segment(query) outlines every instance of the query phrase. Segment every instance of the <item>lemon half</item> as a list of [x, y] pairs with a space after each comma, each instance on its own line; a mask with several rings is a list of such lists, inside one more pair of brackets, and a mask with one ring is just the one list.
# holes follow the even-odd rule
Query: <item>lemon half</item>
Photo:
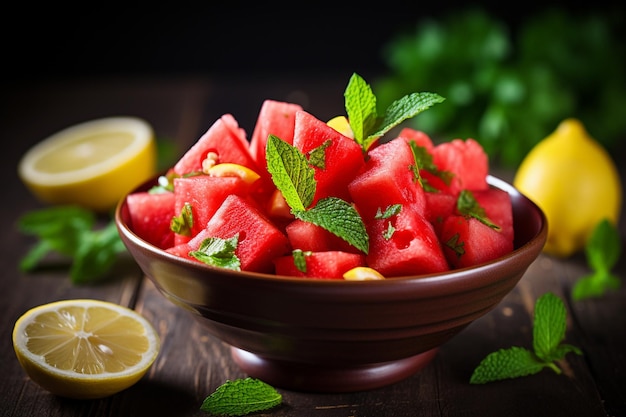
[[45, 389], [59, 396], [78, 399], [91, 399], [107, 397], [133, 385], [144, 375], [157, 357], [160, 347], [160, 340], [156, 331], [146, 319], [134, 310], [112, 303], [98, 300], [81, 299], [59, 301], [36, 307], [26, 312], [16, 321], [13, 332], [13, 344], [18, 360], [31, 379]]
[[137, 186], [155, 175], [157, 158], [156, 143], [152, 127], [144, 120], [133, 117], [111, 117], [86, 122], [67, 128], [45, 139], [27, 151], [20, 161], [18, 167], [18, 173], [22, 181], [39, 200], [52, 204], [75, 204], [97, 211], [104, 211], [112, 209], [122, 197]]

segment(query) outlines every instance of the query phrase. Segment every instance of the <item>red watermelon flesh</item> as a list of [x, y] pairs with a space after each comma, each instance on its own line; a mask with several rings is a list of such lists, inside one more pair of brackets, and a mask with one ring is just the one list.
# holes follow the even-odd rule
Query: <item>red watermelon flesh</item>
[[364, 164], [364, 160], [361, 146], [352, 139], [345, 136], [305, 111], [298, 111], [296, 115], [293, 145], [306, 155], [311, 151], [322, 146], [329, 140], [331, 144], [325, 148], [325, 167], [315, 167], [315, 179], [317, 183], [316, 190], [312, 206], [320, 199], [331, 196], [348, 200], [350, 196], [347, 188], [348, 184]]
[[495, 188], [491, 188], [484, 190], [476, 190], [472, 192], [477, 202], [485, 211], [486, 216], [495, 224], [500, 227], [500, 233], [513, 243], [514, 236], [512, 204], [509, 194], [503, 190]]
[[432, 140], [427, 134], [421, 131], [413, 129], [409, 127], [405, 127], [399, 132], [398, 138], [403, 138], [406, 140], [411, 140], [415, 142], [419, 146], [426, 148], [427, 151], [431, 152], [434, 147]]
[[297, 219], [286, 225], [286, 233], [293, 249], [299, 249], [305, 251], [321, 252], [332, 251], [340, 251], [352, 253], [359, 253], [359, 250], [341, 238], [323, 228], [312, 223]]
[[174, 166], [174, 172], [181, 176], [189, 173], [202, 171], [202, 163], [206, 158], [209, 152], [217, 153], [218, 157], [217, 163], [235, 163], [249, 168], [256, 172], [260, 171], [250, 154], [247, 141], [243, 129], [239, 128], [237, 121], [229, 114], [225, 114], [215, 122], [179, 160]]
[[188, 241], [205, 227], [210, 219], [229, 195], [239, 195], [243, 196], [247, 194], [248, 186], [240, 177], [214, 177], [207, 175], [199, 175], [183, 178], [178, 178], [174, 179], [175, 209], [175, 215], [179, 216], [186, 202], [191, 205], [193, 220], [193, 225], [190, 236], [175, 234], [175, 244], [180, 244]]
[[148, 242], [162, 249], [168, 248], [174, 245], [174, 234], [170, 229], [170, 223], [174, 214], [175, 194], [170, 192], [153, 194], [147, 192], [136, 192], [128, 195], [126, 199], [130, 217], [130, 222], [133, 232]]
[[440, 192], [426, 192], [426, 207], [425, 214], [426, 218], [434, 227], [438, 236], [445, 219], [451, 215], [456, 214], [457, 197], [444, 191]]
[[197, 250], [204, 239], [211, 237], [229, 239], [239, 234], [239, 242], [235, 254], [239, 257], [242, 271], [274, 273], [273, 259], [284, 255], [290, 251], [289, 241], [286, 236], [261, 213], [255, 204], [238, 195], [231, 195], [226, 198], [221, 206], [214, 214], [204, 229], [188, 242], [189, 250]]
[[292, 255], [279, 257], [274, 260], [276, 274], [296, 277], [326, 279], [343, 279], [343, 274], [353, 268], [365, 265], [365, 256], [361, 254], [343, 252], [339, 251], [329, 251], [325, 252], [314, 252], [306, 256], [306, 272], [300, 271], [296, 266]]
[[396, 204], [406, 206], [419, 213], [425, 214], [426, 199], [424, 189], [415, 179], [414, 172], [409, 168], [415, 165], [415, 160], [412, 152], [407, 142], [401, 138], [380, 145], [369, 152], [369, 159], [366, 163], [363, 170], [349, 183], [348, 188], [352, 200], [366, 223], [373, 219], [379, 209], [383, 211], [389, 206]]
[[474, 218], [467, 218], [463, 216], [454, 215], [447, 218], [443, 224], [442, 231], [440, 236], [445, 256], [452, 267], [457, 268], [467, 267], [477, 265], [498, 258], [513, 250], [513, 242], [503, 234], [484, 224]]
[[[422, 215], [410, 209], [403, 208], [398, 214], [386, 219], [378, 219], [369, 223], [367, 228], [370, 239], [370, 248], [366, 259], [368, 266], [376, 270], [386, 277], [426, 274], [447, 271], [449, 267], [433, 227]], [[394, 230], [389, 238], [390, 224]]]
[[[434, 164], [442, 171], [448, 171], [454, 174], [451, 184], [447, 187], [440, 185], [452, 194], [458, 194], [462, 189], [474, 190], [487, 189], [488, 185], [486, 180], [488, 173], [488, 157], [481, 145], [473, 139], [462, 140], [456, 139], [449, 142], [442, 143], [434, 147], [432, 151]], [[437, 181], [433, 178], [432, 180], [434, 185]], [[430, 182], [431, 178], [425, 175]]]

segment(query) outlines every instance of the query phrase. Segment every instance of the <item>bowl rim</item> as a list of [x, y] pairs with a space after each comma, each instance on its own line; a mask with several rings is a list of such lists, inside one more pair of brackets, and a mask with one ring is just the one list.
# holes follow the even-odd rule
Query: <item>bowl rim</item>
[[506, 181], [489, 174], [486, 179], [489, 185], [506, 191], [509, 195], [524, 199], [533, 209], [540, 218], [540, 228], [528, 241], [504, 255], [496, 259], [469, 267], [457, 268], [442, 272], [409, 276], [399, 276], [381, 280], [373, 280], [357, 281], [337, 279], [307, 278], [248, 271], [229, 270], [186, 259], [168, 252], [144, 240], [132, 231], [123, 219], [122, 211], [126, 205], [126, 196], [135, 192], [147, 189], [149, 185], [154, 184], [158, 176], [147, 181], [130, 192], [119, 201], [115, 209], [114, 218], [119, 233], [134, 244], [165, 261], [209, 273], [215, 272], [218, 276], [227, 272], [230, 276], [245, 279], [264, 281], [277, 281], [305, 287], [313, 286], [322, 288], [331, 286], [348, 287], [376, 287], [397, 286], [397, 284], [419, 282], [425, 284], [443, 281], [451, 285], [459, 281], [467, 281], [469, 271], [472, 276], [476, 273], [487, 272], [499, 267], [505, 268], [512, 259], [538, 245], [543, 247], [547, 238], [547, 219], [545, 214], [538, 205]]

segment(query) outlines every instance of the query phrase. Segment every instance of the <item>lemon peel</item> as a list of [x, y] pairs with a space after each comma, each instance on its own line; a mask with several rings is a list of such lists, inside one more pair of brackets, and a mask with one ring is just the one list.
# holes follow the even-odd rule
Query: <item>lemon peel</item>
[[536, 203], [544, 212], [548, 221], [548, 238], [543, 252], [559, 257], [568, 257], [583, 249], [597, 224], [605, 219], [617, 226], [622, 202], [622, 186], [617, 168], [610, 155], [602, 145], [589, 135], [581, 121], [570, 117], [561, 122], [555, 131], [537, 144], [526, 156], [518, 168], [513, 183], [516, 188]]
[[35, 307], [27, 311], [16, 321], [12, 335], [14, 349], [20, 364], [33, 381], [53, 394], [73, 399], [93, 399], [107, 397], [130, 387], [143, 377], [156, 358], [160, 348], [160, 340], [156, 331], [145, 318], [133, 310], [110, 302], [88, 299], [55, 301]]
[[137, 186], [155, 175], [157, 155], [153, 129], [146, 121], [135, 117], [110, 117], [85, 122], [64, 129], [46, 138], [28, 150], [18, 163], [18, 176], [36, 198], [45, 203], [56, 205], [73, 204], [97, 211], [102, 212], [112, 209], [121, 198]]

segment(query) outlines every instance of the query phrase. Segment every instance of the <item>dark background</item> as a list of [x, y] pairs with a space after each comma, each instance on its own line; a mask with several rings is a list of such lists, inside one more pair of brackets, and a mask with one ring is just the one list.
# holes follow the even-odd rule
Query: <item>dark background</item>
[[58, 79], [108, 75], [131, 75], [240, 74], [254, 76], [262, 74], [351, 71], [358, 72], [366, 77], [386, 71], [382, 50], [392, 37], [403, 31], [413, 30], [420, 19], [443, 16], [452, 11], [480, 7], [508, 23], [512, 31], [528, 16], [550, 7], [564, 7], [576, 14], [601, 9], [623, 19], [625, 7], [619, 2], [601, 0], [592, 2], [491, 2], [432, 1], [359, 3], [354, 4], [314, 2], [271, 3], [205, 2], [193, 6], [178, 2], [154, 3], [141, 6], [106, 2], [76, 3], [71, 8], [60, 6], [55, 2], [50, 5], [21, 4], [13, 6], [10, 12], [3, 13], [2, 38], [5, 81], [14, 81], [51, 78]]

